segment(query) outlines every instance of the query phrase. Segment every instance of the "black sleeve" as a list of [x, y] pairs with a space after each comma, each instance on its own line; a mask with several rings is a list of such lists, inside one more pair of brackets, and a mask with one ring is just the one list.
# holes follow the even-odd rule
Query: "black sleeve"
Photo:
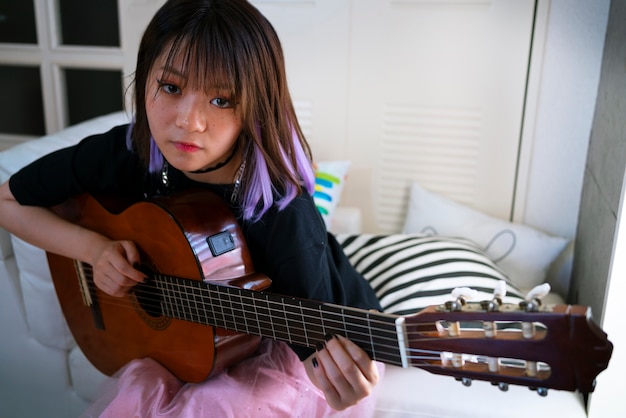
[[9, 181], [11, 191], [18, 202], [24, 205], [51, 206], [62, 202], [70, 197], [84, 192], [99, 193], [113, 193], [130, 197], [140, 195], [144, 176], [138, 157], [126, 148], [126, 135], [127, 125], [117, 127], [106, 133], [87, 137], [76, 145], [56, 151], [37, 160], [23, 168], [12, 176]]
[[[365, 309], [381, 309], [373, 290], [365, 279], [352, 267], [340, 246], [332, 235], [328, 233], [321, 217], [309, 195], [296, 198], [288, 207], [281, 211], [273, 209], [259, 221], [247, 227], [246, 238], [256, 271], [267, 275], [273, 281], [269, 291], [274, 293]], [[302, 361], [315, 350], [291, 345]]]

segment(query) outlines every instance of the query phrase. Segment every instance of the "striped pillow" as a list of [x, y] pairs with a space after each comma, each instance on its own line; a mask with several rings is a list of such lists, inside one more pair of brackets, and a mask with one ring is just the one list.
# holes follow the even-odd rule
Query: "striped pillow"
[[470, 287], [478, 292], [478, 300], [492, 299], [494, 290], [502, 279], [507, 282], [507, 294], [502, 300], [506, 303], [517, 303], [523, 300], [522, 293], [512, 285], [505, 273], [485, 255], [478, 245], [468, 239], [408, 234], [378, 235], [367, 234], [339, 234], [337, 238], [353, 266], [368, 280], [375, 291], [383, 308], [387, 312], [403, 315], [414, 313], [428, 306], [441, 304], [452, 299], [451, 292], [456, 287]]

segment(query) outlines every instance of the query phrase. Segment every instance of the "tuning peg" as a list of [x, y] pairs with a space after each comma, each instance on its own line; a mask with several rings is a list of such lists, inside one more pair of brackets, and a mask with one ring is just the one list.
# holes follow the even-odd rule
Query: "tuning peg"
[[502, 299], [506, 294], [506, 280], [500, 280], [494, 289], [493, 296], [492, 300], [484, 300], [480, 302], [482, 309], [488, 312], [495, 312], [499, 311], [502, 304]]
[[454, 289], [453, 288], [452, 294], [453, 298], [458, 299], [460, 299], [464, 301], [467, 300], [475, 299], [478, 295], [478, 291], [475, 290], [468, 287], [459, 287]]
[[472, 379], [467, 377], [457, 377], [455, 378], [458, 382], [459, 380], [463, 385], [467, 387], [471, 386], [472, 382]]
[[526, 296], [524, 301], [520, 303], [520, 307], [528, 312], [535, 312], [539, 310], [539, 306], [541, 306], [541, 299], [548, 294], [550, 290], [550, 285], [547, 283], [537, 286], [530, 290]]
[[465, 304], [467, 300], [475, 299], [478, 295], [478, 292], [476, 290], [466, 287], [457, 287], [459, 288], [454, 288], [451, 294], [454, 299], [453, 301], [446, 302], [446, 308], [452, 311], [460, 311]]
[[505, 280], [500, 280], [494, 289], [493, 298], [496, 300], [501, 300], [506, 294], [506, 290], [507, 284]]
[[498, 386], [499, 389], [504, 392], [508, 391], [509, 387], [509, 384], [504, 382], [492, 382], [490, 383], [494, 386]]
[[544, 387], [535, 387], [531, 386], [530, 385], [529, 390], [534, 391], [536, 391], [539, 395], [543, 397], [547, 396], [548, 392], [548, 389]]
[[526, 296], [525, 300], [530, 301], [536, 299], [540, 299], [547, 295], [550, 291], [551, 288], [549, 283], [544, 283], [542, 284], [537, 286], [530, 290]]

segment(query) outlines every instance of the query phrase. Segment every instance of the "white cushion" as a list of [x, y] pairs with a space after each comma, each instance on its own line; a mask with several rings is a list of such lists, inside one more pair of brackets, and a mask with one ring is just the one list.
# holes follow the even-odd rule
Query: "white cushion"
[[42, 344], [51, 347], [67, 350], [75, 345], [73, 338], [66, 323], [60, 307], [54, 286], [52, 282], [45, 252], [13, 236], [12, 242], [19, 271], [19, 276], [28, 327], [31, 335]]
[[380, 384], [375, 418], [518, 418], [541, 417], [587, 418], [582, 397], [579, 393], [553, 390], [548, 390], [548, 396], [543, 397], [523, 386], [510, 386], [508, 392], [503, 392], [489, 383], [475, 380], [470, 387], [466, 387], [449, 376], [435, 375], [418, 368], [405, 369], [395, 366], [387, 366], [384, 377]]
[[411, 188], [408, 210], [403, 230], [404, 233], [416, 233], [463, 237], [473, 240], [484, 248], [487, 255], [499, 265], [519, 288], [532, 288], [544, 282], [551, 263], [555, 260], [568, 244], [567, 239], [550, 235], [528, 226], [509, 222], [495, 218], [429, 191], [414, 182]]

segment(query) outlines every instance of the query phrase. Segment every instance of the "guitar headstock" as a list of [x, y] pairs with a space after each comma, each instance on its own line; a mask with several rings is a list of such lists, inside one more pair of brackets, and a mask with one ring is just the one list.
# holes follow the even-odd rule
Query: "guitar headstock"
[[468, 386], [473, 379], [488, 381], [506, 391], [509, 384], [526, 386], [537, 390], [539, 394], [545, 396], [547, 389], [555, 389], [588, 393], [594, 391], [595, 379], [600, 372], [607, 368], [613, 347], [606, 334], [592, 321], [590, 308], [577, 305], [560, 305], [542, 306], [534, 301], [517, 304], [502, 304], [494, 301], [476, 302], [461, 301], [427, 308], [419, 313], [405, 318], [405, 324], [408, 340], [407, 347], [410, 364], [433, 373], [454, 376]]

